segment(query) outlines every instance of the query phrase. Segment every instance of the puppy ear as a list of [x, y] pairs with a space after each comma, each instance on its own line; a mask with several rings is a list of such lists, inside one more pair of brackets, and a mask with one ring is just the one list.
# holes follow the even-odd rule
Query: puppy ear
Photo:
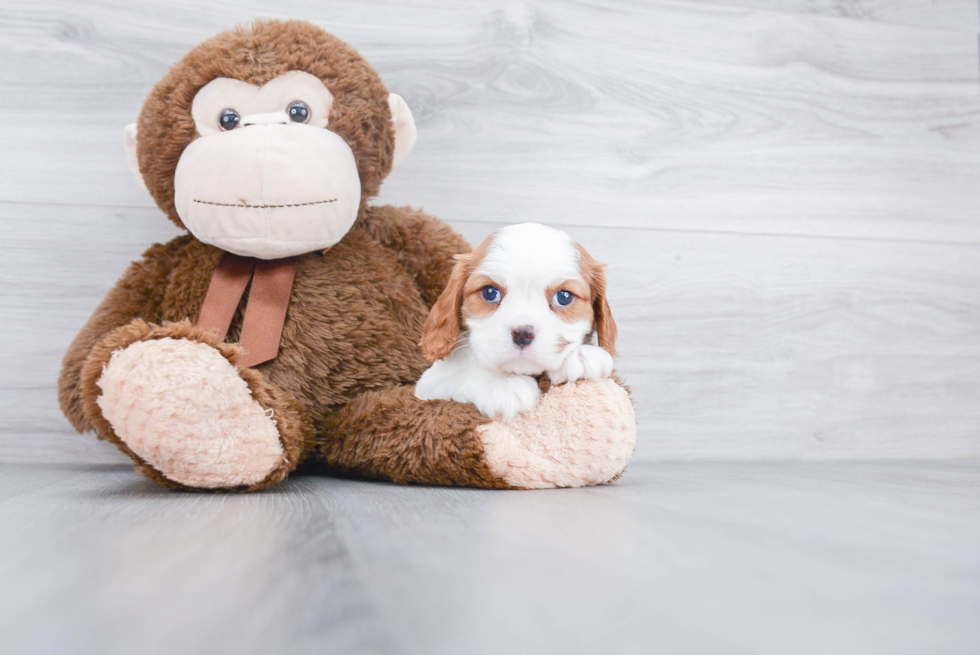
[[590, 287], [594, 314], [594, 324], [597, 334], [598, 345], [607, 350], [612, 356], [616, 357], [615, 342], [618, 336], [618, 330], [606, 297], [606, 280], [604, 272], [605, 267], [594, 260], [580, 245], [576, 244], [580, 254], [580, 264], [583, 275]]
[[447, 357], [454, 349], [460, 336], [461, 326], [460, 312], [463, 298], [463, 291], [468, 275], [470, 255], [456, 255], [456, 262], [445, 289], [434, 304], [426, 321], [421, 342], [423, 353], [427, 360], [434, 361]]
[[598, 341], [598, 345], [608, 351], [614, 357], [618, 355], [615, 349], [615, 342], [618, 336], [618, 330], [606, 297], [606, 284], [603, 266], [597, 266], [591, 287], [591, 292], [593, 296], [593, 307]]

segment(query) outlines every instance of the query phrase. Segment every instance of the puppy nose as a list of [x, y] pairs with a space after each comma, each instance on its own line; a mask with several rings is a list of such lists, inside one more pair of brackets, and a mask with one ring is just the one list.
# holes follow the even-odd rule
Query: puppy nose
[[532, 326], [520, 326], [512, 330], [512, 341], [522, 349], [533, 341], [534, 337], [534, 330]]

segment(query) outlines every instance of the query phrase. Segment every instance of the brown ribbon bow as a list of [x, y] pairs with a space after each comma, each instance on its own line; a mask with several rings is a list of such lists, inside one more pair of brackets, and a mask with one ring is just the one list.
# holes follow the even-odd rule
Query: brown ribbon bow
[[239, 364], [244, 367], [252, 367], [275, 358], [278, 353], [284, 322], [293, 284], [297, 258], [265, 260], [225, 253], [212, 277], [198, 320], [198, 327], [215, 329], [225, 338], [240, 301], [251, 281], [251, 287], [245, 311], [239, 342], [246, 354]]

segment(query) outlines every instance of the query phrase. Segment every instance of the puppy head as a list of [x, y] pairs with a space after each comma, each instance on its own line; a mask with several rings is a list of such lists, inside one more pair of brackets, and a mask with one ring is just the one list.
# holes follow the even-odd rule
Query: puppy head
[[422, 345], [425, 356], [432, 361], [448, 356], [458, 344], [462, 329], [468, 330], [469, 345], [480, 365], [505, 372], [532, 375], [559, 368], [570, 345], [583, 342], [593, 331], [598, 332], [598, 344], [615, 356], [616, 326], [607, 302], [603, 267], [564, 232], [534, 222], [505, 227], [493, 234], [470, 254], [457, 256], [456, 265], [445, 290], [434, 306], [426, 322]]

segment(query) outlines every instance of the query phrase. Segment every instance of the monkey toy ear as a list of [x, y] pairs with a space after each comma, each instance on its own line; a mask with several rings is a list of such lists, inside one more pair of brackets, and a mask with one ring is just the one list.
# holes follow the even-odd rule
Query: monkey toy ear
[[391, 93], [388, 99], [391, 115], [391, 119], [395, 137], [395, 144], [392, 168], [398, 165], [411, 151], [417, 141], [417, 131], [413, 116], [406, 102], [400, 95]]
[[133, 176], [139, 187], [148, 192], [148, 190], [139, 169], [137, 154], [137, 125], [134, 123], [128, 125], [124, 128], [123, 139], [125, 149], [128, 163]]

